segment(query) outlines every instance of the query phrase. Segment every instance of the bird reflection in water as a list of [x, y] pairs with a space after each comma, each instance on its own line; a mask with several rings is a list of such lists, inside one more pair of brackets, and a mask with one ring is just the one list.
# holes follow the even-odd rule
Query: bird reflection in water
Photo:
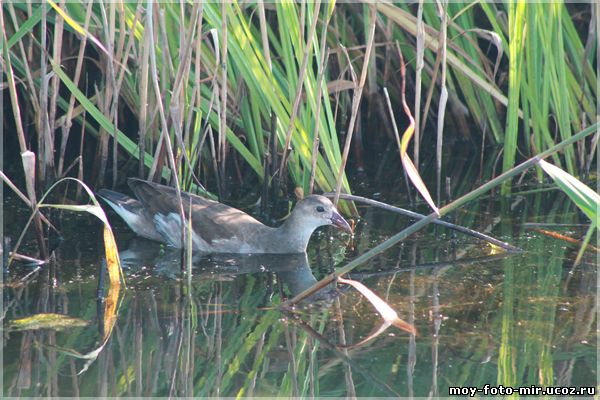
[[[306, 253], [292, 254], [228, 254], [222, 253], [216, 254], [194, 253], [192, 260], [193, 279], [228, 280], [232, 280], [241, 275], [250, 274], [275, 273], [277, 277], [287, 288], [292, 297], [312, 286], [317, 280], [311, 270]], [[126, 250], [120, 252], [121, 262], [127, 275], [133, 276], [150, 272], [156, 276], [175, 280], [180, 278], [181, 264], [181, 250], [169, 247], [159, 246], [154, 242], [141, 238], [133, 238]], [[336, 293], [335, 289], [329, 287], [323, 289], [306, 299], [308, 302], [334, 299]]]

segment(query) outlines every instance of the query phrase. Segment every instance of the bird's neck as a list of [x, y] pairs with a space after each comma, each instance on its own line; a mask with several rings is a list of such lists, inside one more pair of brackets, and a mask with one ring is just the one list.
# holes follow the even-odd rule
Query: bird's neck
[[297, 253], [305, 252], [310, 238], [315, 229], [314, 227], [307, 225], [303, 219], [293, 213], [292, 213], [281, 226], [275, 229], [276, 238], [286, 250], [282, 252]]

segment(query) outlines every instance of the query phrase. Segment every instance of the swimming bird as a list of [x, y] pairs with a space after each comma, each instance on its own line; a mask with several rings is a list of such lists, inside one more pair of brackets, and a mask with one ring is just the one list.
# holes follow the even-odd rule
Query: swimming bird
[[[304, 253], [312, 234], [316, 228], [326, 225], [333, 225], [340, 229], [351, 232], [348, 222], [343, 218], [329, 199], [319, 195], [310, 195], [299, 201], [287, 219], [277, 228], [267, 226], [240, 210], [200, 196], [182, 191], [181, 196], [186, 218], [191, 208], [192, 236], [191, 240], [193, 250], [210, 253], [259, 253], [282, 254]], [[182, 249], [180, 208], [175, 188], [135, 178], [128, 178], [128, 184], [136, 198], [103, 188], [98, 193], [127, 224], [139, 236], [167, 244]]]

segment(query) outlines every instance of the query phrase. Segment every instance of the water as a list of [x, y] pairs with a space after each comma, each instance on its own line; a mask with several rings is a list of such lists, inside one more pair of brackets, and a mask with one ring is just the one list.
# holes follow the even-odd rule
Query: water
[[[481, 231], [489, 229], [491, 235], [524, 249], [520, 255], [506, 254], [478, 240], [440, 228], [429, 227], [353, 271], [350, 277], [360, 281], [388, 302], [402, 319], [416, 326], [416, 336], [392, 327], [360, 346], [355, 346], [379, 328], [383, 321], [369, 302], [350, 286], [329, 287], [291, 313], [278, 309], [281, 302], [410, 224], [407, 218], [369, 207], [358, 207], [361, 215], [355, 240], [330, 228], [322, 228], [311, 240], [308, 257], [201, 257], [194, 259], [194, 276], [189, 287], [179, 272], [179, 254], [149, 241], [136, 240], [114, 214], [110, 214], [126, 268], [127, 288], [107, 295], [105, 303], [96, 301], [97, 275], [103, 262], [101, 228], [95, 220], [84, 216], [62, 218], [65, 239], [58, 248], [56, 262], [46, 266], [26, 283], [19, 282], [32, 268], [16, 263], [4, 279], [4, 396], [400, 396], [447, 396], [453, 386], [558, 386], [597, 387], [596, 281], [596, 254], [588, 251], [579, 266], [572, 266], [579, 247], [539, 232], [547, 230], [578, 238], [585, 234], [587, 221], [563, 195], [555, 191], [544, 191], [503, 199], [487, 196], [452, 215], [453, 222]], [[8, 328], [13, 320], [43, 312], [61, 313], [86, 320], [89, 324], [57, 331], [53, 329], [21, 330]], [[28, 213], [16, 201], [4, 207], [4, 234], [16, 238]], [[362, 188], [368, 194], [390, 202], [388, 192], [404, 185], [397, 176], [383, 186]], [[35, 249], [35, 242], [29, 239], [22, 252]], [[400, 197], [393, 203], [409, 208], [406, 200]], [[72, 356], [72, 351], [89, 355], [86, 360]]]

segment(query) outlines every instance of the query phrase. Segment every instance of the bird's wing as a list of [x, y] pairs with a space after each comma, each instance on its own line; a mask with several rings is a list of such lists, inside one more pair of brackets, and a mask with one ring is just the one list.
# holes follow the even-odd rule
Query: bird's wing
[[[192, 194], [181, 192], [182, 201], [185, 215], [189, 214], [191, 204], [192, 222], [192, 229], [200, 238], [210, 246], [216, 243], [233, 240], [244, 241], [253, 234], [268, 228], [257, 220], [244, 212], [230, 206]], [[130, 178], [128, 183], [138, 199], [144, 204], [148, 211], [159, 218], [175, 220], [179, 221], [180, 209], [175, 188], [138, 179]]]

